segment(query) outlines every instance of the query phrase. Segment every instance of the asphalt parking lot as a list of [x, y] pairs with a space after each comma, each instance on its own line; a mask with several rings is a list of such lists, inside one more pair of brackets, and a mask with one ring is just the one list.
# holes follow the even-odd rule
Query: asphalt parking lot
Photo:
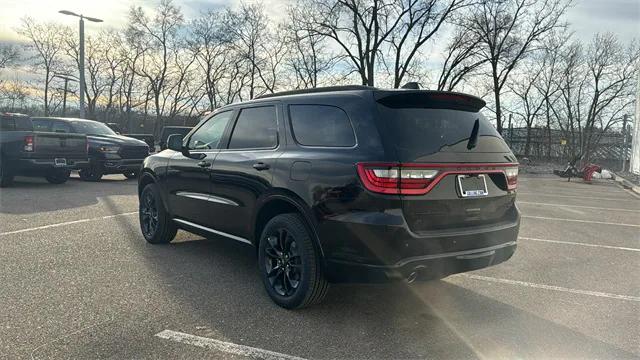
[[0, 191], [0, 357], [13, 358], [286, 358], [639, 358], [640, 348], [640, 198], [605, 180], [590, 185], [551, 177], [521, 177], [518, 200], [523, 216], [518, 250], [511, 260], [498, 266], [429, 283], [334, 286], [323, 304], [300, 311], [288, 311], [275, 306], [265, 293], [255, 268], [253, 249], [228, 239], [205, 240], [182, 231], [174, 244], [162, 246], [147, 245], [138, 229], [136, 181], [113, 175], [96, 184], [72, 179], [64, 185], [52, 185], [38, 179], [17, 178], [15, 186]]

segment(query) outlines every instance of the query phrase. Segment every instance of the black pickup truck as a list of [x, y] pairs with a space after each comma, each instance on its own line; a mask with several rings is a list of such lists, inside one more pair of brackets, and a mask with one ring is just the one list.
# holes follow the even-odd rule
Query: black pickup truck
[[144, 141], [150, 148], [150, 152], [155, 152], [155, 138], [153, 134], [144, 134], [128, 133], [124, 132], [122, 128], [116, 123], [106, 123], [106, 125], [119, 135], [124, 135], [124, 136]]
[[70, 171], [84, 167], [88, 165], [87, 144], [87, 137], [83, 135], [35, 131], [31, 120], [28, 116], [19, 114], [0, 113], [0, 187], [10, 186], [15, 175], [44, 177], [51, 183], [58, 184], [66, 182], [70, 176]]
[[129, 179], [137, 177], [143, 161], [149, 154], [149, 146], [143, 141], [116, 134], [113, 130], [103, 123], [96, 121], [72, 118], [44, 117], [33, 117], [34, 128], [48, 131], [81, 134], [86, 134], [88, 141], [88, 148], [89, 162], [88, 166], [82, 167], [79, 172], [80, 178], [86, 181], [98, 181], [106, 174], [122, 174]]

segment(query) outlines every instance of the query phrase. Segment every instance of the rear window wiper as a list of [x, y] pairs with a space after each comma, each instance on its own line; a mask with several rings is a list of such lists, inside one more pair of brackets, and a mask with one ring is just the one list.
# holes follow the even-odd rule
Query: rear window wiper
[[478, 138], [479, 126], [479, 119], [476, 119], [471, 133], [467, 144], [467, 149], [470, 150], [476, 147]]

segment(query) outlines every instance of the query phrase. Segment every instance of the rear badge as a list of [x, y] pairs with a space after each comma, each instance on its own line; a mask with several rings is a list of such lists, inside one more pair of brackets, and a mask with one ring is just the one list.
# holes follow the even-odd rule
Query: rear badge
[[458, 185], [461, 197], [479, 197], [488, 195], [485, 175], [482, 174], [478, 175], [458, 175], [457, 178]]

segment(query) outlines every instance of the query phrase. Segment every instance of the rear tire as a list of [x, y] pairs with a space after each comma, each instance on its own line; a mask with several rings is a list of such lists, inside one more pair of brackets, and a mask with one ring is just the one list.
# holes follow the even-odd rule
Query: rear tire
[[45, 178], [49, 183], [54, 184], [61, 184], [66, 183], [70, 176], [70, 171], [66, 170], [57, 169], [49, 172], [45, 177]]
[[315, 243], [302, 217], [298, 214], [289, 213], [275, 216], [266, 225], [260, 238], [258, 253], [259, 270], [267, 293], [276, 304], [286, 309], [297, 309], [309, 306], [321, 302], [328, 292], [329, 285], [324, 276], [322, 269], [320, 252]]
[[165, 244], [169, 243], [175, 238], [177, 231], [176, 226], [165, 209], [160, 196], [159, 188], [154, 182], [145, 186], [139, 198], [139, 219], [142, 233], [147, 242], [154, 244]]
[[7, 164], [6, 166], [0, 157], [0, 187], [9, 187], [13, 182], [14, 175], [10, 173]]
[[96, 182], [100, 180], [103, 176], [103, 172], [101, 168], [100, 167], [96, 165], [92, 165], [91, 167], [82, 169], [79, 171], [79, 175], [81, 179], [81, 180], [86, 181]]

